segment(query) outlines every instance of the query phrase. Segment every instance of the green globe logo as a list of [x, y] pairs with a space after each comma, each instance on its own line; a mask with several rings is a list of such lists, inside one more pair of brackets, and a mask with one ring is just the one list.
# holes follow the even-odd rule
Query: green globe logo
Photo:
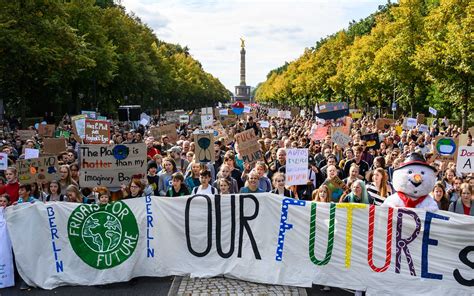
[[71, 214], [68, 221], [68, 234], [71, 245], [74, 251], [85, 263], [94, 268], [99, 269], [108, 269], [119, 265], [125, 261], [133, 254], [138, 242], [139, 232], [137, 223], [135, 217], [129, 207], [124, 203], [121, 201], [101, 206], [97, 205], [80, 205]]

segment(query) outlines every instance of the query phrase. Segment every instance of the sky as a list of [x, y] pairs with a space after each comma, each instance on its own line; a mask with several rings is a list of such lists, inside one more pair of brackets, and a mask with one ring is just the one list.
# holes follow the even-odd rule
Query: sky
[[296, 59], [303, 53], [304, 49], [315, 45], [316, 41], [347, 27], [351, 20], [358, 20], [367, 16], [376, 11], [378, 6], [387, 3], [384, 0], [249, 0], [121, 0], [121, 4], [126, 8], [127, 12], [132, 12], [151, 28], [160, 40], [189, 47], [191, 55], [200, 62], [205, 70], [220, 80], [230, 91], [234, 92], [234, 86], [240, 83], [240, 38], [245, 39], [246, 55], [246, 84], [254, 87], [265, 80], [269, 71]]

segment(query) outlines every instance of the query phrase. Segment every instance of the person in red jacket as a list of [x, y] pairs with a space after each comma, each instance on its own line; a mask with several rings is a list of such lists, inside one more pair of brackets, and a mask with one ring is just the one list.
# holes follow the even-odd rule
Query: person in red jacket
[[19, 189], [20, 183], [18, 182], [17, 175], [17, 171], [15, 167], [8, 167], [5, 172], [5, 176], [8, 183], [0, 187], [0, 195], [7, 194], [10, 196], [10, 203], [12, 204], [18, 200], [19, 196]]

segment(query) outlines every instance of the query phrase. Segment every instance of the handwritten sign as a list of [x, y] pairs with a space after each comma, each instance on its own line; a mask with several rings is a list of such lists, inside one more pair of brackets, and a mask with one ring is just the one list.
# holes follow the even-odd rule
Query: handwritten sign
[[38, 134], [44, 137], [53, 137], [53, 136], [55, 129], [55, 125], [53, 124], [40, 124], [38, 127]]
[[336, 130], [334, 134], [333, 132], [332, 139], [332, 141], [341, 147], [347, 147], [352, 140], [353, 139], [349, 136], [343, 133], [338, 130]]
[[309, 178], [308, 173], [309, 173], [308, 166], [308, 149], [287, 149], [287, 160], [285, 168], [286, 168], [285, 177], [286, 178], [285, 183], [287, 185], [306, 185]]
[[8, 155], [5, 153], [0, 153], [0, 170], [6, 170], [8, 167]]
[[451, 137], [447, 137], [439, 136], [435, 138], [435, 141], [433, 149], [435, 160], [437, 160], [445, 162], [455, 162], [457, 156], [458, 148], [458, 139], [455, 139]]
[[251, 165], [262, 159], [263, 156], [259, 145], [257, 136], [255, 134], [254, 129], [250, 129], [243, 132], [239, 133], [235, 135], [235, 139], [238, 145], [239, 152], [242, 158], [245, 163], [250, 163]]
[[211, 115], [201, 115], [201, 125], [202, 129], [204, 129], [212, 126], [213, 122], [213, 116]]
[[263, 128], [269, 128], [270, 126], [270, 125], [269, 121], [259, 121], [260, 127]]
[[456, 166], [456, 169], [458, 173], [474, 173], [474, 147], [472, 146], [460, 146], [458, 150]]
[[43, 152], [46, 154], [51, 154], [56, 155], [66, 151], [67, 147], [66, 140], [63, 138], [46, 138], [45, 137], [43, 145], [44, 143]]
[[228, 109], [219, 109], [219, 115], [222, 116], [226, 116], [230, 113], [228, 113]]
[[317, 125], [314, 124], [312, 127], [310, 137], [313, 141], [318, 141], [322, 140], [327, 136], [328, 128], [327, 126]]
[[389, 130], [391, 126], [394, 122], [394, 120], [393, 119], [383, 118], [379, 118], [376, 120], [376, 124], [377, 130], [383, 130], [381, 131], [388, 130]]
[[17, 132], [20, 139], [20, 140], [25, 141], [29, 139], [31, 139], [35, 136], [36, 132], [33, 130], [18, 130]]
[[110, 123], [107, 121], [102, 121], [86, 119], [85, 122], [85, 137], [84, 142], [88, 144], [108, 144], [110, 136]]
[[278, 113], [278, 117], [284, 119], [291, 119], [291, 111], [279, 110]]
[[276, 117], [280, 116], [278, 114], [279, 110], [275, 108], [269, 108], [268, 111], [268, 116], [271, 117]]
[[88, 187], [102, 186], [118, 188], [122, 184], [128, 184], [133, 175], [145, 175], [147, 165], [146, 161], [147, 157], [146, 155], [147, 149], [145, 143], [138, 143], [136, 144], [130, 144], [108, 145], [99, 144], [89, 145], [81, 145], [79, 149], [80, 169], [80, 182], [81, 186]]
[[50, 182], [51, 181], [58, 178], [58, 170], [59, 168], [57, 156], [47, 156], [33, 159], [24, 159], [26, 160], [19, 159], [16, 164], [18, 175], [19, 182], [23, 184], [29, 184], [37, 182], [40, 183]]
[[417, 123], [417, 119], [415, 118], [404, 118], [403, 125], [402, 124], [403, 129], [407, 130], [412, 128], [416, 127]]
[[176, 130], [175, 124], [169, 124], [167, 125], [163, 125], [158, 127], [154, 127], [150, 129], [150, 131], [155, 140], [161, 141], [162, 136], [167, 136], [171, 144], [172, 143], [176, 143], [176, 142], [178, 138]]

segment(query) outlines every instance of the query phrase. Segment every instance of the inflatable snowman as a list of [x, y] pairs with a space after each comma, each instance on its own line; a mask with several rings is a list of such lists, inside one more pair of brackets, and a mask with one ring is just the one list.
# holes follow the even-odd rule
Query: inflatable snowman
[[432, 197], [428, 195], [433, 189], [436, 181], [436, 170], [433, 166], [428, 165], [422, 155], [418, 153], [411, 153], [400, 166], [400, 167], [394, 170], [392, 181], [393, 181], [393, 187], [397, 192], [388, 197], [384, 202], [382, 206], [391, 207], [397, 207], [418, 208], [425, 209], [429, 211], [434, 211], [438, 210], [438, 206], [436, 202]]

